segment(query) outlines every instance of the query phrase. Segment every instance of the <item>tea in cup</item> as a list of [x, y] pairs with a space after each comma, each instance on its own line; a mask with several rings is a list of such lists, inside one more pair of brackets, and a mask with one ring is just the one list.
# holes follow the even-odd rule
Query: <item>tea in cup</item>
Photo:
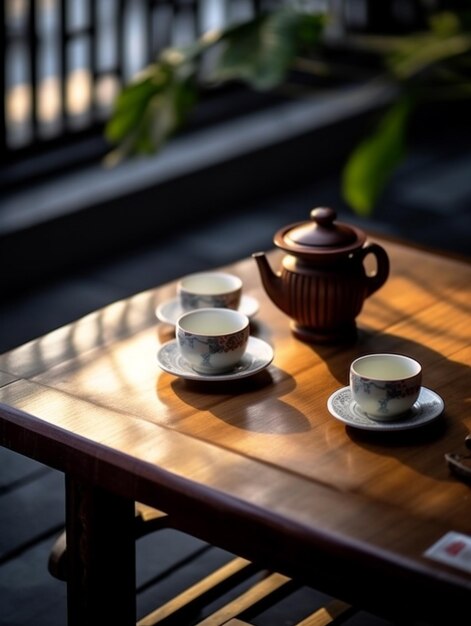
[[209, 271], [190, 274], [181, 278], [177, 284], [177, 292], [181, 306], [184, 311], [189, 311], [195, 309], [212, 307], [223, 308], [238, 309], [240, 304], [242, 292], [242, 280], [237, 276], [227, 273], [221, 272]]
[[358, 358], [351, 363], [350, 370], [350, 387], [353, 399], [362, 411], [374, 420], [383, 421], [398, 419], [412, 407], [417, 400], [421, 389], [422, 375], [422, 368], [419, 362], [410, 357], [401, 354], [385, 353], [381, 354], [370, 354]]
[[192, 310], [179, 317], [176, 324], [176, 335], [178, 346], [182, 356], [196, 372], [207, 375], [223, 373], [232, 370], [243, 357], [247, 348], [250, 331], [250, 325], [249, 318], [244, 314], [233, 309], [212, 307]]

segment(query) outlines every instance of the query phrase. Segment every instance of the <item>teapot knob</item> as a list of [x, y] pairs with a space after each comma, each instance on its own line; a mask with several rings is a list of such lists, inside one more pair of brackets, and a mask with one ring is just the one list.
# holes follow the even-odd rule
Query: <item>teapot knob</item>
[[328, 227], [332, 225], [336, 218], [337, 214], [335, 210], [331, 208], [327, 207], [318, 207], [310, 211], [310, 218], [314, 221], [319, 225], [324, 227]]

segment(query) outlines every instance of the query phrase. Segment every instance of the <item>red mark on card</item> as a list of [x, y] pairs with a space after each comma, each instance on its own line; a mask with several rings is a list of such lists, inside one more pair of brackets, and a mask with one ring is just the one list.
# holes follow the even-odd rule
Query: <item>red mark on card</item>
[[449, 555], [454, 556], [458, 555], [466, 546], [465, 542], [461, 541], [453, 541], [453, 542], [446, 546], [445, 550]]

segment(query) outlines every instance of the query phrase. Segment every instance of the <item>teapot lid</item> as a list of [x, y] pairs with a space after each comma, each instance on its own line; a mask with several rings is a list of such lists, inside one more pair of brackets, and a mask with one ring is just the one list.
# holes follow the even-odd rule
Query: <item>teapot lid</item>
[[326, 207], [317, 207], [310, 212], [311, 221], [298, 223], [284, 228], [277, 232], [274, 238], [274, 243], [281, 248], [290, 252], [304, 254], [320, 253], [333, 254], [348, 252], [359, 247], [364, 243], [366, 236], [362, 231], [354, 227], [335, 221], [337, 216], [334, 209]]

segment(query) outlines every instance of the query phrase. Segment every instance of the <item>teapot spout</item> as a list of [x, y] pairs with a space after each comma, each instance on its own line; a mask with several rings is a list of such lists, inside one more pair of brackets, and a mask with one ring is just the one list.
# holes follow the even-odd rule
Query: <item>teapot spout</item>
[[264, 252], [257, 252], [252, 254], [252, 258], [256, 261], [264, 288], [267, 294], [274, 304], [284, 311], [285, 310], [284, 303], [284, 294], [281, 275], [280, 273], [275, 273], [271, 267]]

